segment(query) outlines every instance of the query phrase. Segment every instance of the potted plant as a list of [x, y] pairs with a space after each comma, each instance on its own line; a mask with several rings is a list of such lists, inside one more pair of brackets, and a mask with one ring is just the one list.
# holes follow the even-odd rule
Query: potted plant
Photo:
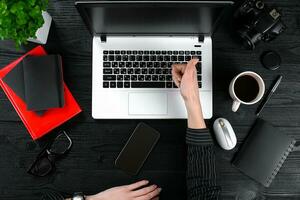
[[11, 39], [15, 41], [16, 47], [20, 47], [20, 45], [29, 41], [36, 42], [41, 44], [45, 44], [47, 40], [49, 32], [52, 19], [50, 15], [45, 11], [48, 5], [48, 0], [0, 0], [0, 39]]

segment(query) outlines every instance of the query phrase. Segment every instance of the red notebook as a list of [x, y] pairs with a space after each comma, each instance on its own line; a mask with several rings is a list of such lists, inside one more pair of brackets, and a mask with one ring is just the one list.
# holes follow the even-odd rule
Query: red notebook
[[40, 56], [48, 54], [45, 51], [42, 46], [38, 46], [26, 54], [21, 57], [0, 70], [0, 85], [9, 99], [33, 139], [35, 140], [43, 136], [52, 130], [70, 119], [82, 111], [80, 107], [72, 95], [65, 83], [64, 84], [64, 93], [65, 103], [64, 107], [60, 108], [50, 109], [48, 110], [41, 116], [32, 111], [28, 111], [25, 102], [18, 96], [15, 93], [3, 80], [3, 79], [24, 57], [28, 55]]

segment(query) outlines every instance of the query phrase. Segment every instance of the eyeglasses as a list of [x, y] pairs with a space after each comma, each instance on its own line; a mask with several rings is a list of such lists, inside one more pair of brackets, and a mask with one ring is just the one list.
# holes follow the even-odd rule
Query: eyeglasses
[[72, 141], [65, 131], [61, 133], [49, 144], [40, 152], [35, 160], [32, 165], [31, 165], [27, 171], [30, 174], [41, 177], [48, 175], [54, 168], [55, 166], [55, 161], [60, 157], [64, 155], [69, 151], [72, 146]]

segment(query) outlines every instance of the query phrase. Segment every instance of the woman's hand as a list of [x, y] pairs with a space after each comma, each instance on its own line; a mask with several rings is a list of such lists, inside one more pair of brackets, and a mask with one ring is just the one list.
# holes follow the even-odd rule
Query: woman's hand
[[206, 126], [203, 118], [201, 106], [200, 102], [197, 75], [196, 64], [200, 61], [197, 59], [192, 59], [186, 64], [174, 64], [172, 67], [172, 74], [173, 80], [178, 88], [180, 88], [180, 91], [185, 103], [188, 115], [188, 127], [197, 129], [202, 128], [206, 128]]
[[132, 184], [130, 185], [121, 186], [112, 188], [99, 193], [95, 195], [89, 196], [86, 197], [86, 200], [159, 200], [158, 196], [162, 189], [157, 186], [158, 185], [153, 185], [145, 187], [149, 182], [150, 181], [144, 180]]

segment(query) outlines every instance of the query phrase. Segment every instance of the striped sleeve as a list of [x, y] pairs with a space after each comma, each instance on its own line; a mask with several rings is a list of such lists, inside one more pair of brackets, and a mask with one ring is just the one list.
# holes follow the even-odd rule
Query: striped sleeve
[[217, 200], [221, 189], [217, 185], [216, 180], [215, 157], [212, 140], [208, 129], [187, 129], [186, 142], [188, 147], [187, 154], [188, 152], [187, 159], [187, 194], [189, 200]]
[[45, 192], [44, 193], [41, 199], [42, 200], [64, 200], [64, 197], [59, 192], [52, 190], [48, 190]]

